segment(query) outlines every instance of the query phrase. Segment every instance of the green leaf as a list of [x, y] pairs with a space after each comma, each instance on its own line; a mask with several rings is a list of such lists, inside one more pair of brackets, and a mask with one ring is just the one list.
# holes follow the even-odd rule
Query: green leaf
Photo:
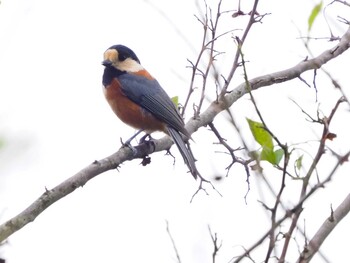
[[319, 14], [322, 8], [323, 3], [322, 0], [319, 4], [315, 5], [311, 12], [311, 13], [308, 19], [308, 31], [310, 32], [311, 29], [316, 18]]
[[254, 138], [263, 148], [264, 149], [268, 150], [273, 151], [273, 143], [271, 135], [265, 130], [263, 124], [258, 122], [256, 122], [248, 118], [247, 119], [249, 126]]
[[262, 149], [259, 155], [260, 156], [260, 160], [264, 160], [267, 161], [273, 165], [278, 165], [283, 157], [284, 155], [284, 151], [283, 149], [279, 149], [275, 151], [274, 150], [273, 139], [271, 135], [264, 128], [263, 124], [252, 120], [248, 118], [247, 119], [248, 123], [251, 131], [255, 140], [262, 146]]
[[303, 156], [302, 154], [295, 162], [295, 167], [299, 170], [300, 170], [302, 166]]
[[260, 157], [261, 157], [261, 160], [263, 160], [267, 161], [272, 164], [275, 164], [275, 156], [273, 150], [269, 149], [270, 148], [263, 147], [263, 149], [262, 149]]
[[172, 101], [176, 107], [177, 109], [179, 101], [179, 97], [177, 96], [175, 96], [171, 98]]
[[281, 160], [284, 155], [284, 151], [283, 149], [279, 149], [274, 152], [275, 158], [275, 164], [279, 164]]
[[261, 152], [261, 160], [263, 160], [267, 161], [273, 165], [277, 165], [279, 164], [281, 160], [284, 155], [284, 153], [283, 149], [279, 149], [275, 151], [271, 150], [272, 149], [263, 148], [263, 149]]

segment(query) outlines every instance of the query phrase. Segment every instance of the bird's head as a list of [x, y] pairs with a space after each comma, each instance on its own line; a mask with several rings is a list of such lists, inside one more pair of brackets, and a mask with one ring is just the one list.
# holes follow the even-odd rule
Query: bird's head
[[141, 66], [140, 61], [134, 52], [129, 48], [125, 46], [121, 45], [114, 45], [107, 49], [104, 53], [104, 59], [102, 63], [105, 67], [113, 67], [118, 70], [120, 71], [129, 72], [135, 72], [145, 69]]

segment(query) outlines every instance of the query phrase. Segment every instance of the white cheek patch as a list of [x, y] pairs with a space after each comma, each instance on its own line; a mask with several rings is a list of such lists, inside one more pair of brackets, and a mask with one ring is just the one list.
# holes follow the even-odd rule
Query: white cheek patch
[[131, 72], [137, 72], [141, 70], [144, 70], [143, 66], [134, 60], [130, 58], [127, 58], [127, 59], [121, 62], [119, 60], [114, 66], [118, 69], [122, 71]]

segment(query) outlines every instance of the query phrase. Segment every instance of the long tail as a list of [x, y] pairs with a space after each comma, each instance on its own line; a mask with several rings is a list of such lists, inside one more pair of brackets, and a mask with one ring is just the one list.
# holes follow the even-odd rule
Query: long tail
[[197, 179], [198, 170], [197, 169], [195, 163], [195, 159], [189, 146], [188, 142], [186, 143], [185, 143], [183, 138], [180, 133], [176, 130], [170, 127], [167, 127], [168, 129], [169, 134], [172, 138], [177, 146], [185, 162], [194, 178]]

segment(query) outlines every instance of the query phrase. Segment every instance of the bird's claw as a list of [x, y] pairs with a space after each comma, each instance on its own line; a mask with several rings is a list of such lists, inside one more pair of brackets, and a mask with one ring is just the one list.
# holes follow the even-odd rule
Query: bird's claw
[[122, 140], [123, 139], [119, 139], [121, 140], [122, 147], [126, 147], [130, 149], [131, 149], [131, 150], [133, 153], [133, 155], [136, 155], [137, 151], [136, 148], [131, 145], [131, 141], [130, 139], [128, 140], [124, 143]]
[[[147, 142], [153, 141], [153, 139], [150, 134], [146, 134], [140, 138], [139, 143], [140, 144]], [[148, 141], [147, 139], [148, 137]]]

